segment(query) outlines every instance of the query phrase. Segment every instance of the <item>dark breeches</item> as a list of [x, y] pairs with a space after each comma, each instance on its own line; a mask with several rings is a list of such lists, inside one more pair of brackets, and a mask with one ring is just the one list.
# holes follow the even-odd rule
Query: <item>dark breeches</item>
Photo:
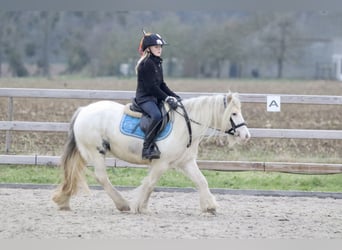
[[162, 119], [162, 115], [160, 110], [158, 106], [155, 102], [151, 101], [148, 101], [138, 105], [143, 109], [144, 112], [148, 114], [151, 120], [151, 125], [154, 125]]

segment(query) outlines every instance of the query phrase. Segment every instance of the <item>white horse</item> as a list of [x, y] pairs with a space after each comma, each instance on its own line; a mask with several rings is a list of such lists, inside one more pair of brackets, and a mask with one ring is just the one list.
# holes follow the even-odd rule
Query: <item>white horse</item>
[[[241, 112], [241, 106], [238, 93], [229, 93], [225, 95], [202, 96], [183, 100], [183, 104], [190, 120], [192, 135], [192, 141], [189, 146], [189, 131], [181, 108], [177, 108], [176, 112], [171, 110], [173, 128], [169, 135], [165, 138], [156, 142], [161, 152], [160, 159], [142, 160], [141, 156], [143, 139], [125, 135], [120, 131], [119, 127], [124, 114], [125, 106], [114, 101], [99, 101], [80, 108], [75, 112], [71, 121], [68, 139], [61, 160], [61, 166], [64, 170], [64, 177], [63, 181], [52, 197], [61, 210], [70, 210], [70, 197], [76, 193], [80, 184], [84, 184], [88, 188], [84, 178], [83, 171], [88, 164], [94, 166], [96, 178], [113, 201], [117, 209], [121, 211], [132, 211], [136, 213], [146, 212], [149, 198], [157, 182], [165, 171], [171, 168], [178, 169], [194, 182], [200, 194], [200, 207], [203, 212], [216, 213], [217, 203], [209, 189], [207, 181], [199, 169], [196, 160], [199, 144], [206, 134], [209, 128], [228, 134], [228, 142], [245, 142], [251, 137]], [[131, 163], [149, 165], [149, 172], [137, 189], [139, 195], [130, 203], [111, 185], [106, 172], [105, 159], [106, 153], [110, 153], [115, 157]]]

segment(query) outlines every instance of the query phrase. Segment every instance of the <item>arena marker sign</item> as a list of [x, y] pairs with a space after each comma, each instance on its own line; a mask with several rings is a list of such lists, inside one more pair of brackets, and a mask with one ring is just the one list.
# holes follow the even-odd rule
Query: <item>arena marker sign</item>
[[281, 108], [281, 101], [280, 96], [267, 96], [267, 112], [280, 112]]

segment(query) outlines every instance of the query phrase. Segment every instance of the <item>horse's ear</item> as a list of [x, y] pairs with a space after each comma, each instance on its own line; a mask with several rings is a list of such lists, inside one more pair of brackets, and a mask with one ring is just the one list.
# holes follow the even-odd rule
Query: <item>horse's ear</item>
[[230, 103], [232, 100], [232, 93], [229, 91], [227, 95], [227, 103]]

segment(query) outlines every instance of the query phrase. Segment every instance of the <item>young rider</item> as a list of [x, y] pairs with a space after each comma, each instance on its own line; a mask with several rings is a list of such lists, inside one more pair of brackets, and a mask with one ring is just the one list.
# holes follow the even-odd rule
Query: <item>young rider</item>
[[147, 33], [144, 32], [144, 35], [140, 42], [139, 50], [141, 57], [138, 61], [135, 69], [137, 74], [136, 102], [149, 117], [150, 121], [147, 131], [146, 131], [143, 145], [142, 156], [143, 159], [156, 159], [160, 158], [160, 152], [155, 144], [155, 138], [158, 131], [155, 129], [161, 121], [162, 115], [159, 106], [162, 101], [166, 101], [172, 109], [177, 109], [177, 102], [181, 98], [171, 90], [168, 87], [164, 81], [163, 75], [162, 60], [161, 56], [162, 52], [162, 47], [167, 44], [159, 34]]

